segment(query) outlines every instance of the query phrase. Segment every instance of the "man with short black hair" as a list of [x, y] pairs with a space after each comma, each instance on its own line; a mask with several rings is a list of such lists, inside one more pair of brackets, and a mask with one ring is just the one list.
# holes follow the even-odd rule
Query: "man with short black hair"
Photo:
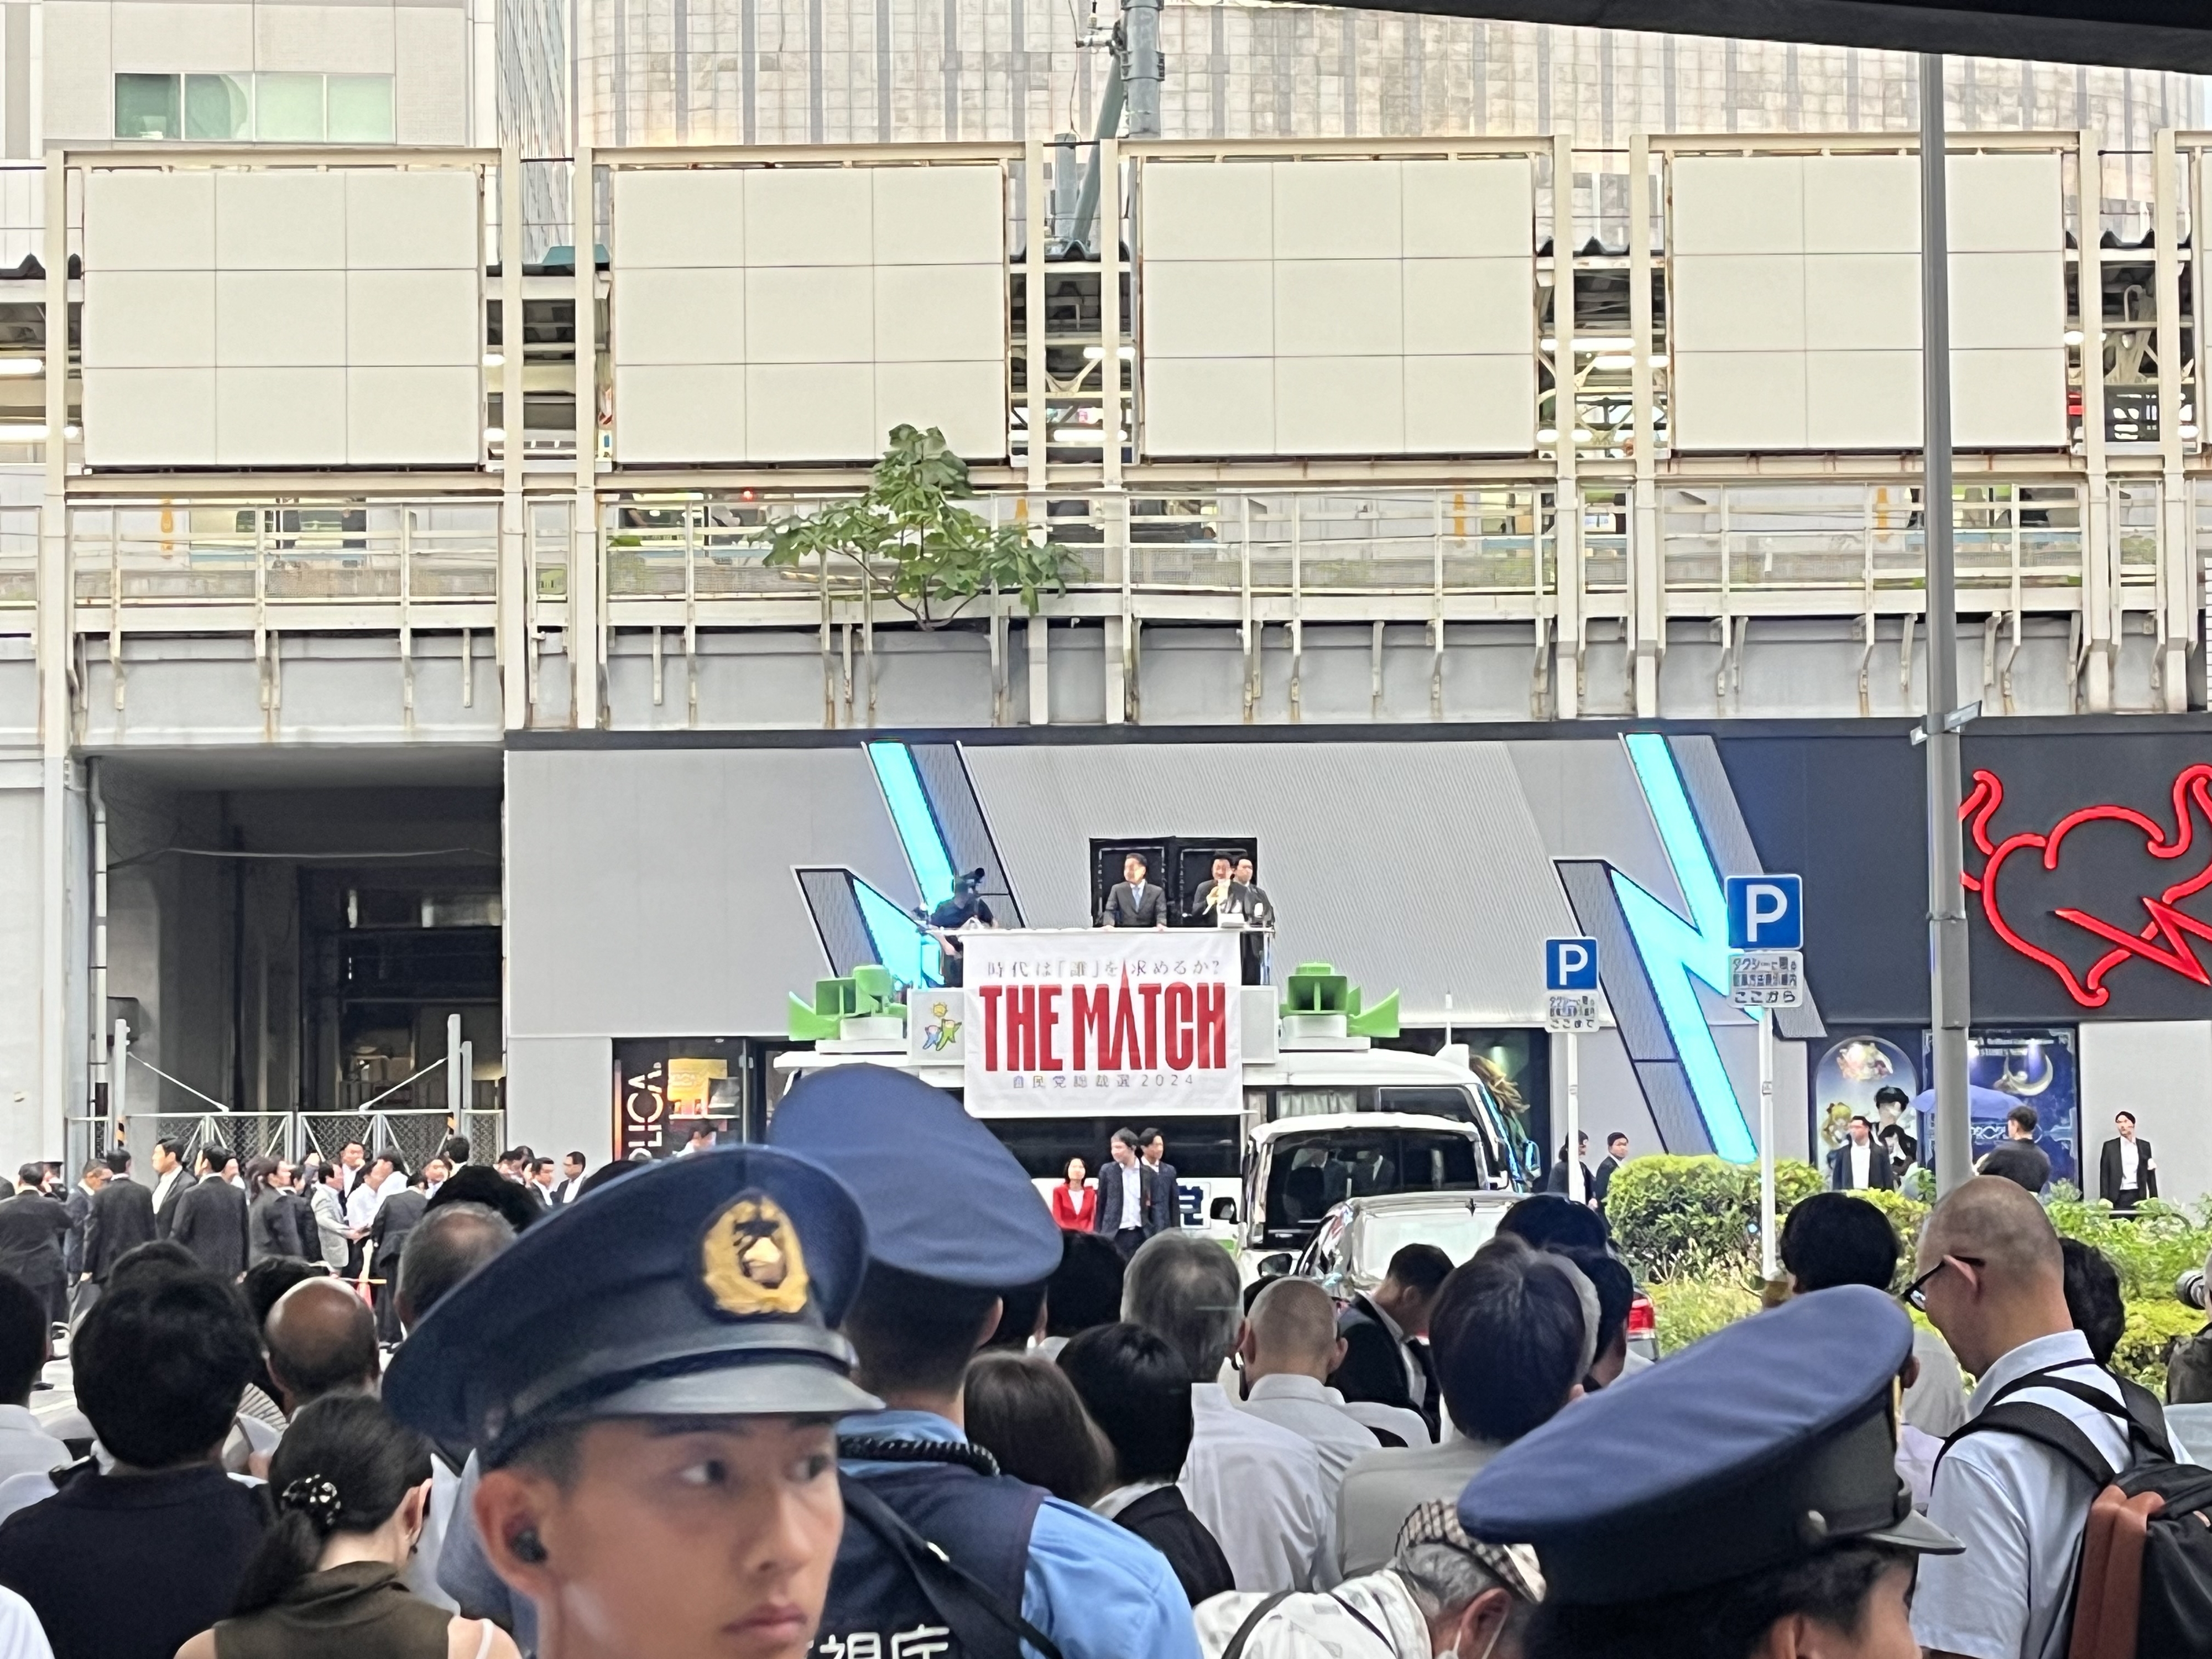
[[[1892, 1289], [1900, 1251], [1896, 1232], [1886, 1215], [1871, 1203], [1844, 1193], [1809, 1194], [1790, 1209], [1778, 1241], [1780, 1258], [1791, 1295], [1812, 1294], [1843, 1285], [1863, 1285], [1887, 1293]], [[1965, 1385], [1957, 1359], [1937, 1333], [1915, 1324], [1912, 1350], [1918, 1366], [1917, 1377], [1903, 1392], [1902, 1413], [1905, 1423], [1940, 1442], [1964, 1423], [1967, 1414]]]
[[29, 1399], [51, 1355], [52, 1333], [46, 1310], [30, 1287], [14, 1275], [0, 1272], [0, 1480], [21, 1474], [43, 1474], [72, 1462], [69, 1449], [59, 1439], [47, 1433], [29, 1409]]
[[1628, 1159], [1630, 1141], [1626, 1133], [1615, 1130], [1606, 1138], [1607, 1154], [1595, 1171], [1592, 1194], [1601, 1209], [1605, 1204], [1613, 1176]]
[[395, 1176], [390, 1182], [371, 1222], [368, 1234], [369, 1276], [378, 1282], [373, 1292], [375, 1322], [380, 1341], [387, 1347], [397, 1345], [402, 1334], [398, 1298], [398, 1286], [402, 1255], [408, 1236], [425, 1215], [429, 1198], [420, 1183]]
[[343, 1194], [349, 1199], [355, 1188], [359, 1184], [365, 1172], [366, 1150], [362, 1143], [350, 1139], [342, 1148], [339, 1158], [339, 1164], [343, 1171]]
[[[70, 1225], [64, 1239], [63, 1294], [64, 1304], [84, 1278], [84, 1267], [93, 1201], [113, 1175], [105, 1159], [94, 1158], [85, 1164], [63, 1200]], [[65, 1305], [57, 1315], [58, 1322], [69, 1317]]]
[[312, 1401], [331, 1394], [376, 1392], [381, 1370], [375, 1323], [368, 1309], [343, 1281], [318, 1276], [302, 1280], [283, 1293], [270, 1310], [264, 1329], [268, 1369], [289, 1419]]
[[1425, 1419], [1432, 1440], [1439, 1425], [1439, 1407], [1434, 1370], [1426, 1338], [1435, 1298], [1453, 1267], [1449, 1256], [1432, 1243], [1403, 1245], [1390, 1259], [1383, 1282], [1371, 1293], [1355, 1293], [1337, 1318], [1338, 1334], [1346, 1344], [1345, 1357], [1327, 1381], [1347, 1401], [1415, 1410]]
[[1977, 1173], [2001, 1176], [2032, 1193], [2041, 1195], [2049, 1186], [2053, 1169], [2050, 1157], [2038, 1142], [2039, 1115], [2034, 1107], [2022, 1101], [2009, 1109], [2006, 1120], [2006, 1138], [1983, 1157], [1977, 1166]]
[[169, 1267], [117, 1275], [75, 1334], [70, 1357], [77, 1402], [114, 1464], [83, 1468], [54, 1495], [0, 1522], [0, 1582], [29, 1600], [58, 1659], [170, 1659], [187, 1639], [229, 1613], [246, 1566], [263, 1539], [264, 1499], [224, 1473], [218, 1459], [259, 1352], [247, 1316], [229, 1284], [202, 1270]]
[[173, 1137], [164, 1137], [156, 1141], [150, 1158], [155, 1180], [151, 1196], [156, 1218], [157, 1237], [166, 1238], [172, 1235], [175, 1205], [192, 1184], [192, 1177], [185, 1163], [183, 1142]]
[[1863, 1115], [1854, 1115], [1849, 1121], [1846, 1142], [1827, 1154], [1829, 1187], [1834, 1191], [1887, 1190], [1894, 1189], [1895, 1178], [1888, 1153], [1874, 1140], [1872, 1122]]
[[1372, 1572], [1388, 1561], [1404, 1520], [1421, 1504], [1435, 1498], [1450, 1501], [1501, 1448], [1540, 1425], [1583, 1393], [1582, 1382], [1595, 1359], [1599, 1300], [1587, 1277], [1563, 1255], [1535, 1249], [1515, 1236], [1500, 1234], [1450, 1273], [1438, 1295], [1431, 1322], [1431, 1340], [1443, 1403], [1459, 1437], [1433, 1448], [1377, 1450], [1357, 1459], [1343, 1478], [1340, 1510], [1341, 1566], [1347, 1576]]
[[211, 1143], [201, 1148], [196, 1164], [198, 1180], [178, 1200], [168, 1235], [192, 1253], [200, 1264], [228, 1283], [235, 1280], [249, 1263], [250, 1205], [246, 1194], [225, 1181], [222, 1172], [233, 1158], [228, 1149]]
[[0, 1201], [0, 1272], [11, 1273], [32, 1289], [49, 1311], [50, 1322], [61, 1298], [64, 1273], [63, 1241], [70, 1225], [65, 1206], [44, 1194], [45, 1166], [33, 1162], [20, 1168], [13, 1196]]
[[1164, 1134], [1158, 1128], [1147, 1128], [1139, 1136], [1139, 1142], [1142, 1160], [1152, 1179], [1152, 1200], [1156, 1224], [1150, 1231], [1154, 1232], [1178, 1228], [1182, 1224], [1176, 1168], [1164, 1161], [1165, 1146]]
[[1112, 1242], [1126, 1263], [1140, 1246], [1160, 1231], [1162, 1223], [1158, 1199], [1158, 1184], [1153, 1170], [1139, 1156], [1139, 1141], [1134, 1132], [1126, 1127], [1115, 1130], [1109, 1144], [1112, 1167], [1101, 1171], [1097, 1188], [1097, 1202], [1093, 1212], [1093, 1231]]
[[1191, 1511], [1177, 1484], [1194, 1432], [1191, 1392], [1184, 1364], [1161, 1338], [1137, 1325], [1115, 1322], [1088, 1328], [1069, 1340], [1056, 1361], [1112, 1450], [1112, 1486], [1091, 1505], [1093, 1512], [1140, 1536], [1165, 1557], [1193, 1606], [1236, 1588], [1232, 1571], [1217, 1540]]
[[1179, 1231], [1149, 1239], [1131, 1261], [1124, 1286], [1122, 1317], [1158, 1334], [1183, 1358], [1190, 1381], [1194, 1435], [1179, 1480], [1191, 1510], [1220, 1543], [1241, 1589], [1276, 1591], [1325, 1588], [1334, 1581], [1334, 1517], [1320, 1454], [1304, 1436], [1237, 1408], [1217, 1381], [1239, 1334], [1242, 1310], [1239, 1276], [1234, 1261], [1213, 1239]]
[[2133, 1113], [2124, 1109], [2115, 1114], [2116, 1136], [2104, 1144], [2100, 1160], [2100, 1192], [2118, 1213], [2132, 1214], [2144, 1199], [2159, 1197], [2157, 1167], [2150, 1142], [2138, 1136], [2136, 1118]]
[[550, 1210], [557, 1203], [554, 1194], [555, 1178], [553, 1161], [550, 1158], [539, 1158], [532, 1161], [528, 1174], [528, 1183], [533, 1195], [543, 1207]]
[[343, 1191], [347, 1172], [341, 1163], [317, 1166], [315, 1182], [308, 1191], [318, 1246], [316, 1255], [332, 1273], [343, 1276], [350, 1259], [356, 1241], [345, 1213]]
[[154, 1201], [150, 1190], [131, 1176], [132, 1160], [130, 1152], [118, 1146], [106, 1156], [111, 1177], [93, 1200], [88, 1221], [83, 1266], [84, 1276], [95, 1286], [104, 1286], [115, 1264], [125, 1252], [155, 1238], [157, 1225]]
[[1124, 859], [1123, 880], [1111, 887], [1102, 913], [1102, 926], [1120, 928], [1149, 927], [1163, 930], [1166, 925], [1166, 893], [1158, 884], [1149, 882], [1146, 860], [1133, 851]]
[[579, 1196], [587, 1169], [587, 1162], [582, 1152], [573, 1150], [564, 1156], [562, 1164], [562, 1177], [551, 1192], [551, 1203], [556, 1206], [564, 1206]]

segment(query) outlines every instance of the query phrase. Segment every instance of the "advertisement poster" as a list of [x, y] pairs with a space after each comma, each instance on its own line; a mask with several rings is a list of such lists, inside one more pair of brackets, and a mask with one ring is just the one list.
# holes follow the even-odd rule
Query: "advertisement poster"
[[[1972, 1118], [1972, 1151], [1976, 1161], [2007, 1137], [2006, 1115], [2015, 1103], [2033, 1106], [2039, 1118], [2034, 1141], [2051, 1158], [2053, 1181], [2081, 1186], [2077, 1064], [2073, 1029], [2061, 1026], [1974, 1030], [1969, 1045], [1969, 1082], [1973, 1091]], [[1923, 1046], [1923, 1068], [1930, 1057]]]
[[1917, 1031], [1861, 1031], [1843, 1036], [1816, 1049], [1809, 1077], [1813, 1116], [1811, 1143], [1816, 1164], [1847, 1140], [1849, 1121], [1854, 1115], [1865, 1115], [1908, 1165], [1921, 1160], [1910, 1104], [1922, 1088], [1917, 1053], [1922, 1042]]
[[691, 1128], [704, 1119], [725, 1142], [741, 1138], [742, 1085], [732, 1073], [731, 1055], [736, 1045], [723, 1039], [652, 1039], [620, 1041], [616, 1045], [615, 1108], [617, 1156], [624, 1158], [656, 1158], [673, 1154], [687, 1145]]
[[962, 1048], [967, 1109], [979, 1115], [1230, 1114], [1242, 1110], [1239, 933], [1193, 929], [1167, 933], [1138, 930], [1003, 932], [977, 935], [968, 946]]

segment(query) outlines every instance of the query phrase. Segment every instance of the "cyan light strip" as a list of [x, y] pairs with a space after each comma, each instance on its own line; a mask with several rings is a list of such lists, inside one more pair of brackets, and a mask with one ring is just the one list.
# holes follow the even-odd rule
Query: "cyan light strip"
[[864, 926], [873, 945], [878, 962], [909, 986], [938, 983], [938, 948], [933, 939], [921, 931], [909, 915], [856, 875], [849, 878]]
[[950, 850], [945, 844], [908, 745], [896, 740], [869, 743], [866, 749], [926, 908], [931, 908], [952, 896], [954, 874]]
[[1624, 739], [1669, 862], [1692, 915], [1687, 921], [1617, 869], [1611, 872], [1614, 890], [1716, 1153], [1732, 1161], [1749, 1163], [1757, 1158], [1757, 1148], [1709, 1027], [1694, 981], [1701, 981], [1717, 994], [1726, 995], [1729, 985], [1726, 911], [1723, 886], [1664, 736], [1634, 732]]

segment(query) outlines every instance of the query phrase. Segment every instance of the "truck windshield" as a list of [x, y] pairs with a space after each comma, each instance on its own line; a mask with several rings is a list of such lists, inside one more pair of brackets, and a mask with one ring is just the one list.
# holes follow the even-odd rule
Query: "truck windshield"
[[1480, 1188], [1485, 1175], [1474, 1140], [1466, 1134], [1389, 1128], [1372, 1130], [1349, 1128], [1287, 1138], [1276, 1144], [1270, 1161], [1266, 1201], [1267, 1230], [1296, 1232], [1311, 1229], [1333, 1205], [1352, 1197], [1402, 1192]]

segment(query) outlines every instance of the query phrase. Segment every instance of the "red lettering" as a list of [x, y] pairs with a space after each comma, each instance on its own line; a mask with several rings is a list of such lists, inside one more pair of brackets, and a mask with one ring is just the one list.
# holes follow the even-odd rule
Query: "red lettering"
[[1196, 1000], [1197, 1069], [1220, 1069], [1225, 1066], [1226, 1044], [1225, 987], [1217, 982], [1198, 986]]
[[1070, 1022], [1073, 1034], [1073, 1069], [1079, 1072], [1088, 1070], [1086, 1057], [1091, 1040], [1095, 1036], [1096, 1066], [1102, 1070], [1120, 1069], [1120, 1047], [1115, 1040], [1111, 990], [1102, 983], [1090, 988], [1074, 987], [1071, 993], [1074, 1006]]
[[981, 998], [983, 1009], [983, 1041], [984, 1068], [988, 1073], [999, 1070], [998, 1046], [1000, 1002], [1002, 988], [995, 983], [977, 987], [977, 995]]
[[1061, 1061], [1054, 1051], [1053, 1033], [1060, 1018], [1058, 1005], [1065, 988], [1056, 984], [1048, 984], [1039, 988], [1037, 1024], [1039, 1035], [1040, 1069], [1049, 1073], [1063, 1070]]
[[1035, 987], [1009, 987], [1006, 996], [1006, 1055], [1009, 1070], [1034, 1071], [1036, 1066], [1036, 998]]
[[1157, 1070], [1160, 1060], [1158, 1000], [1162, 987], [1154, 981], [1138, 986], [1138, 994], [1143, 1006], [1144, 1056], [1140, 1070]]
[[1141, 1042], [1128, 984], [1125, 976], [1115, 1001], [1111, 1048], [1109, 1051], [1115, 1058], [1109, 1062], [1103, 1062], [1114, 1069], [1142, 1070], [1144, 1064]]
[[1166, 1065], [1170, 1070], [1186, 1071], [1192, 1067], [1194, 1044], [1193, 1018], [1194, 1001], [1191, 985], [1179, 981], [1166, 987], [1164, 1002]]

